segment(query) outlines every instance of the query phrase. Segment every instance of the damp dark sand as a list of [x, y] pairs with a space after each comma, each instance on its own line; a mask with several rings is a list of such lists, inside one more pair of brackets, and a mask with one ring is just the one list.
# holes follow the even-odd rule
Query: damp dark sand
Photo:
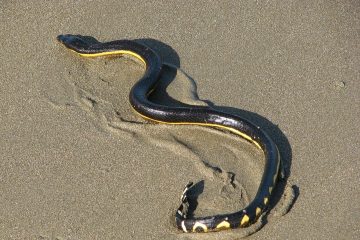
[[[355, 1], [332, 3], [317, 1], [282, 3], [256, 3], [204, 2], [180, 3], [176, 1], [151, 2], [135, 1], [69, 1], [60, 4], [54, 1], [41, 4], [37, 1], [20, 3], [5, 0], [0, 7], [1, 52], [0, 153], [0, 239], [219, 239], [238, 239], [251, 234], [247, 239], [355, 239], [360, 234], [359, 179], [360, 75], [359, 4]], [[189, 180], [196, 182], [197, 207], [195, 216], [236, 211], [248, 203], [255, 194], [261, 177], [263, 164], [262, 153], [249, 143], [228, 133], [206, 128], [186, 126], [169, 126], [148, 124], [133, 113], [128, 102], [129, 90], [142, 74], [143, 66], [129, 58], [83, 60], [58, 44], [55, 36], [66, 33], [88, 35], [104, 41], [126, 38], [137, 39], [155, 49], [171, 67], [167, 67], [159, 91], [152, 96], [152, 100], [175, 106], [179, 102], [212, 106], [250, 119], [268, 132], [279, 146], [287, 178], [279, 186], [270, 213], [249, 228], [202, 235], [180, 233], [173, 225], [173, 215], [183, 188]]]

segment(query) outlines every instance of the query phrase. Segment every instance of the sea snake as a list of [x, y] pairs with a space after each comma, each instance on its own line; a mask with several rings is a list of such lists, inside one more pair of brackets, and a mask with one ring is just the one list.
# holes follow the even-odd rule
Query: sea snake
[[153, 122], [160, 123], [178, 125], [195, 125], [218, 128], [229, 131], [240, 136], [252, 143], [263, 151], [265, 156], [265, 163], [263, 175], [256, 196], [245, 208], [233, 213], [193, 218], [188, 218], [187, 214], [189, 206], [188, 195], [188, 191], [193, 183], [189, 183], [185, 188], [181, 197], [181, 203], [175, 214], [175, 222], [178, 228], [185, 232], [203, 232], [216, 231], [233, 228], [246, 227], [255, 222], [269, 207], [270, 198], [277, 181], [279, 171], [280, 159], [279, 153], [276, 145], [266, 133], [259, 127], [239, 116], [219, 111], [207, 106], [198, 106], [188, 105], [180, 107], [171, 107], [151, 102], [148, 97], [155, 88], [162, 72], [163, 63], [158, 54], [148, 47], [133, 40], [121, 40], [101, 43], [90, 41], [88, 37], [67, 34], [67, 35], [58, 35], [57, 40], [67, 48], [74, 51], [83, 57], [89, 57], [129, 55], [138, 59], [145, 65], [146, 69], [143, 76], [132, 88], [129, 95], [129, 100], [133, 109], [142, 117]]

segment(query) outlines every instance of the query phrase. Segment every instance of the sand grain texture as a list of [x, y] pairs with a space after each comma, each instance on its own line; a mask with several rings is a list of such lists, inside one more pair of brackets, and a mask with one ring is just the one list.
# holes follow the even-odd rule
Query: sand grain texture
[[[256, 231], [247, 239], [356, 239], [360, 234], [359, 148], [360, 84], [360, 4], [356, 1], [312, 1], [264, 2], [150, 1], [76, 1], [17, 2], [4, 0], [0, 6], [0, 41], [2, 52], [0, 56], [0, 170], [0, 239], [218, 239], [238, 239]], [[279, 146], [289, 178], [283, 185], [273, 210], [258, 223], [250, 228], [204, 235], [181, 234], [174, 228], [172, 220], [183, 187], [190, 180], [197, 182], [198, 207], [194, 214], [202, 215], [234, 211], [244, 206], [254, 195], [262, 173], [262, 154], [250, 144], [229, 134], [215, 130], [188, 126], [165, 126], [148, 124], [133, 113], [128, 102], [128, 91], [143, 73], [142, 66], [128, 58], [86, 60], [74, 55], [56, 42], [56, 36], [65, 33], [88, 35], [103, 41], [127, 38], [138, 39], [156, 49], [170, 65], [159, 90], [152, 100], [176, 104], [176, 100], [193, 104], [209, 104], [216, 108], [248, 118], [266, 130]]]

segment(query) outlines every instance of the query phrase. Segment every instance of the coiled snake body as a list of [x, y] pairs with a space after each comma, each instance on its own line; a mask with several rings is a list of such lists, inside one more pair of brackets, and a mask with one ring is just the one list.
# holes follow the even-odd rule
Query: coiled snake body
[[74, 51], [84, 57], [94, 57], [112, 55], [130, 55], [138, 59], [145, 64], [146, 68], [144, 75], [131, 89], [129, 97], [132, 108], [145, 119], [158, 123], [173, 124], [183, 124], [213, 127], [227, 130], [244, 138], [263, 150], [265, 157], [265, 164], [262, 179], [256, 195], [252, 201], [245, 208], [234, 213], [195, 218], [187, 218], [188, 202], [188, 198], [187, 193], [193, 183], [187, 185], [181, 197], [181, 203], [175, 214], [175, 220], [177, 227], [185, 232], [200, 232], [217, 231], [232, 228], [245, 227], [255, 222], [259, 217], [263, 213], [268, 209], [269, 201], [273, 190], [276, 185], [280, 162], [280, 158], [277, 147], [268, 135], [262, 130], [250, 122], [238, 116], [218, 111], [206, 106], [169, 107], [164, 105], [159, 105], [148, 100], [148, 96], [155, 88], [160, 76], [162, 70], [163, 64], [159, 56], [151, 49], [137, 42], [130, 40], [123, 40], [101, 43], [93, 43], [85, 37], [77, 35], [60, 35], [56, 38], [66, 47]]

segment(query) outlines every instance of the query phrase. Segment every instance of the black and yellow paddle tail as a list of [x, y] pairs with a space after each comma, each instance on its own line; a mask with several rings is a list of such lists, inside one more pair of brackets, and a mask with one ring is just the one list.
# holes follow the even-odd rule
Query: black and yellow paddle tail
[[162, 70], [163, 64], [159, 56], [150, 48], [137, 42], [130, 40], [121, 40], [102, 43], [89, 41], [88, 38], [78, 35], [59, 35], [57, 38], [60, 43], [84, 57], [91, 57], [125, 55], [130, 55], [140, 60], [145, 65], [146, 69], [143, 76], [132, 88], [130, 92], [129, 99], [132, 107], [141, 117], [154, 122], [168, 124], [178, 124], [197, 125], [209, 127], [213, 127], [227, 130], [244, 138], [263, 150], [265, 157], [265, 164], [262, 179], [256, 195], [252, 201], [245, 208], [233, 213], [194, 218], [187, 218], [188, 204], [188, 191], [191, 187], [192, 183], [188, 184], [182, 194], [180, 207], [176, 210], [175, 220], [177, 227], [185, 232], [201, 232], [216, 231], [233, 228], [246, 227], [255, 222], [268, 208], [270, 199], [278, 177], [280, 158], [277, 147], [268, 135], [262, 130], [250, 122], [236, 115], [226, 113], [204, 106], [169, 107], [149, 101], [148, 96], [155, 88], [160, 76]]

